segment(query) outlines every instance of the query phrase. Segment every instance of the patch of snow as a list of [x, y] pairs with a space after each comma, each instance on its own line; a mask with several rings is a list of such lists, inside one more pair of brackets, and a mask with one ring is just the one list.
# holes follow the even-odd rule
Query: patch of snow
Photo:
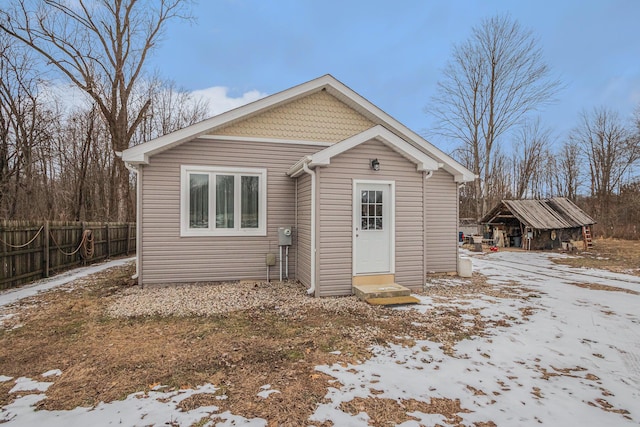
[[425, 289], [427, 289], [431, 286], [463, 286], [469, 283], [468, 280], [454, 277], [435, 277], [430, 279], [425, 285]]
[[6, 376], [2, 375], [0, 375], [0, 382], [6, 382], [13, 379], [13, 377]]
[[41, 375], [43, 377], [59, 376], [62, 375], [62, 371], [59, 369], [54, 369], [46, 372]]
[[0, 325], [2, 325], [4, 321], [8, 320], [15, 316], [15, 313], [7, 313], [5, 314], [1, 314], [0, 317]]
[[269, 397], [271, 394], [276, 393], [280, 393], [280, 391], [271, 389], [271, 385], [267, 384], [260, 387], [263, 391], [257, 393], [257, 397], [258, 396], [265, 399]]
[[189, 411], [180, 411], [179, 404], [186, 399], [198, 394], [214, 394], [217, 388], [209, 384], [197, 388], [168, 392], [168, 393], [153, 391], [147, 393], [141, 392], [132, 394], [123, 400], [109, 403], [100, 403], [94, 408], [79, 407], [72, 410], [62, 411], [34, 410], [37, 403], [46, 398], [46, 394], [28, 394], [3, 407], [0, 416], [0, 422], [7, 426], [46, 425], [50, 427], [81, 427], [89, 425], [124, 425], [128, 426], [149, 425], [177, 425], [186, 426], [194, 424], [204, 418], [209, 418], [216, 421], [216, 426], [238, 426], [263, 427], [267, 425], [266, 420], [256, 418], [250, 419], [227, 412], [217, 413], [219, 408], [215, 406], [200, 407]]
[[50, 382], [41, 382], [35, 381], [29, 378], [21, 377], [17, 379], [16, 378], [14, 387], [8, 393], [13, 393], [21, 391], [40, 391], [44, 392], [54, 383]]
[[338, 355], [342, 354], [341, 353], [341, 351], [340, 350], [337, 350], [329, 352], [329, 354]]

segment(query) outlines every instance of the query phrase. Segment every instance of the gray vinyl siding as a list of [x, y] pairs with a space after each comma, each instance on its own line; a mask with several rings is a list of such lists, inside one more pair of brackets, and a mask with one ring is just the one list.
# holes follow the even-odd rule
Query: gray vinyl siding
[[[396, 264], [396, 283], [416, 289], [422, 288], [423, 282], [424, 245], [423, 240], [423, 173], [416, 171], [415, 165], [377, 140], [371, 140], [331, 159], [330, 165], [324, 168], [317, 168], [319, 197], [319, 296], [348, 295], [352, 294], [352, 257], [353, 179], [380, 180], [395, 181], [396, 201]], [[381, 165], [380, 171], [375, 172], [370, 169], [369, 160], [377, 157]]]
[[[267, 253], [278, 254], [278, 227], [293, 226], [295, 219], [295, 181], [286, 175], [287, 170], [302, 157], [316, 152], [320, 147], [284, 144], [212, 141], [196, 139], [152, 157], [149, 164], [144, 166], [142, 194], [142, 269], [144, 273], [144, 283], [150, 284], [157, 283], [209, 281], [226, 281], [244, 279], [266, 279], [265, 257]], [[233, 167], [258, 167], [267, 169], [267, 236], [216, 236], [180, 237], [180, 165], [226, 166]], [[296, 248], [292, 247], [289, 253], [290, 278], [296, 278]], [[278, 278], [278, 266], [271, 269], [271, 279]]]
[[442, 170], [438, 170], [425, 182], [426, 200], [425, 212], [426, 218], [426, 254], [427, 272], [457, 272], [457, 227], [458, 220], [457, 216], [458, 210], [457, 184], [452, 175]]
[[296, 278], [309, 287], [311, 283], [311, 187], [311, 176], [305, 173], [297, 179], [297, 222], [295, 226], [296, 230], [297, 256]]

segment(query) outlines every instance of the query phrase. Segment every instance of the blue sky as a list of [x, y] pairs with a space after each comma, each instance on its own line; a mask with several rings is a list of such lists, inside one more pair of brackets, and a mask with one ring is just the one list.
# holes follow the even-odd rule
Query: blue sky
[[635, 0], [435, 1], [398, 0], [394, 1], [302, 0], [265, 1], [261, 0], [202, 0], [192, 8], [196, 23], [173, 21], [149, 64], [184, 89], [209, 95], [215, 111], [220, 111], [268, 94], [272, 94], [328, 73], [334, 76], [413, 130], [422, 133], [431, 126], [430, 118], [423, 111], [433, 94], [443, 68], [450, 57], [452, 45], [466, 40], [482, 19], [506, 12], [535, 34], [554, 76], [560, 79], [566, 87], [557, 95], [557, 102], [541, 113], [543, 124], [552, 129], [559, 142], [576, 123], [580, 112], [604, 105], [628, 118], [640, 103], [640, 39], [637, 28], [640, 21], [640, 1]]

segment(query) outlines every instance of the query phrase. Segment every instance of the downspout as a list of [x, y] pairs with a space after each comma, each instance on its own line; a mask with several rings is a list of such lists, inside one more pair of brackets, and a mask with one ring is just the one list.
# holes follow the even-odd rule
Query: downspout
[[294, 276], [298, 280], [299, 251], [299, 242], [298, 237], [299, 233], [298, 232], [299, 228], [298, 215], [298, 179], [295, 179], [295, 200], [294, 207], [295, 205], [294, 214], [294, 228], [295, 232], [294, 234], [295, 240], [294, 245], [295, 243], [295, 255]]
[[[459, 217], [460, 195], [460, 190], [467, 185], [464, 181], [457, 186], [456, 200], [457, 200], [456, 206], [457, 214], [456, 216], [457, 220], [456, 229], [458, 233], [455, 234], [457, 235], [456, 242], [459, 238]], [[456, 272], [460, 275], [460, 250], [457, 244], [456, 247]]]
[[142, 194], [141, 188], [140, 177], [140, 169], [137, 167], [125, 161], [125, 167], [136, 174], [136, 267], [135, 274], [131, 278], [135, 280], [139, 278], [139, 269], [141, 258], [141, 254], [142, 250], [141, 245], [141, 211], [140, 207]]
[[423, 280], [426, 285], [427, 267], [427, 216], [426, 211], [427, 199], [426, 192], [427, 194], [426, 181], [433, 176], [433, 170], [427, 171], [423, 171], [423, 175], [424, 179], [423, 184], [423, 243]]
[[307, 294], [314, 295], [316, 286], [316, 235], [316, 186], [316, 174], [308, 166], [308, 159], [302, 165], [302, 169], [311, 176], [311, 245], [310, 264], [311, 262], [310, 271], [310, 287], [307, 291]]

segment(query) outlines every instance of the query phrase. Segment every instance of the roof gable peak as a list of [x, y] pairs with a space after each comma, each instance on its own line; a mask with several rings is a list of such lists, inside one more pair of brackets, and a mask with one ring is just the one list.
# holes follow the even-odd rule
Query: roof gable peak
[[388, 131], [394, 134], [439, 163], [443, 163], [443, 168], [454, 176], [455, 181], [460, 182], [472, 181], [476, 178], [473, 173], [417, 134], [329, 74], [326, 74], [315, 79], [226, 112], [179, 130], [125, 150], [122, 154], [122, 159], [129, 164], [147, 164], [152, 156], [208, 133], [216, 129], [244, 119], [316, 92], [325, 90], [375, 124], [384, 126]]

